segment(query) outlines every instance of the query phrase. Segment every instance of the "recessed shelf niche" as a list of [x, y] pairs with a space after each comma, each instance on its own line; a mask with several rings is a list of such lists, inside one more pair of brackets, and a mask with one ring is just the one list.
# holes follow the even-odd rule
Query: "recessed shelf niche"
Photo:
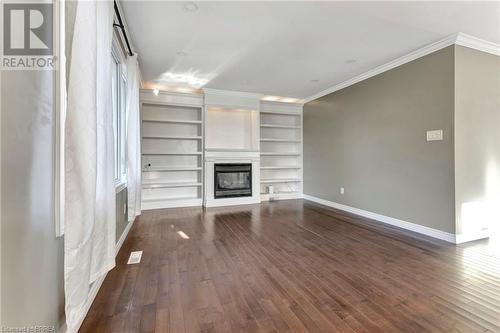
[[150, 209], [201, 205], [203, 190], [203, 118], [202, 97], [193, 100], [193, 96], [183, 96], [182, 94], [162, 92], [157, 96], [150, 91], [141, 91], [141, 108], [142, 126], [141, 130], [142, 168], [142, 209]]
[[[296, 104], [273, 102], [262, 102], [260, 113], [260, 142], [261, 170], [260, 191], [262, 200], [300, 198], [302, 195], [302, 105]], [[271, 185], [274, 193], [269, 194]]]
[[259, 131], [258, 110], [213, 106], [207, 106], [206, 125], [206, 150], [227, 151], [233, 150], [236, 151], [258, 151], [259, 147]]

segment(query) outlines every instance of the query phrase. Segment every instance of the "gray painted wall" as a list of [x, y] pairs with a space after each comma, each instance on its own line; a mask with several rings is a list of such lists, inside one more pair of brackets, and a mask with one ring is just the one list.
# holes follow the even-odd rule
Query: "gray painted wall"
[[479, 231], [490, 223], [490, 227], [499, 229], [500, 210], [500, 57], [457, 45], [455, 52], [455, 159], [455, 174], [457, 233], [469, 234]]
[[63, 238], [55, 238], [53, 171], [53, 131], [54, 121], [52, 109], [52, 71], [4, 71], [2, 75], [1, 106], [1, 159], [2, 163], [1, 184], [1, 221], [2, 225], [1, 252], [2, 326], [50, 325], [58, 328], [63, 321], [64, 309], [63, 266]]
[[[304, 193], [313, 196], [451, 233], [455, 232], [453, 116], [454, 118], [454, 47], [451, 46], [306, 104], [304, 110]], [[444, 129], [444, 141], [426, 142], [426, 130]], [[340, 187], [345, 187], [345, 195], [340, 194]]]

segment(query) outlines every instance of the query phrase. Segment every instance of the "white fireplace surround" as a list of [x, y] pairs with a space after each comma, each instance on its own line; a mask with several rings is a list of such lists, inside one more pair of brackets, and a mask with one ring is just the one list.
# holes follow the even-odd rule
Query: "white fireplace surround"
[[[260, 129], [259, 115], [261, 94], [205, 89], [205, 117], [206, 121], [205, 132], [206, 137], [204, 153], [204, 206], [210, 207], [260, 203], [260, 153], [259, 149]], [[236, 164], [248, 163], [252, 165], [252, 197], [214, 198], [214, 165], [219, 163]]]
[[[205, 181], [204, 206], [209, 207], [225, 206], [260, 203], [260, 155], [258, 151], [205, 151]], [[223, 198], [214, 199], [214, 165], [219, 163], [236, 164], [247, 163], [252, 165], [252, 196], [245, 197]]]

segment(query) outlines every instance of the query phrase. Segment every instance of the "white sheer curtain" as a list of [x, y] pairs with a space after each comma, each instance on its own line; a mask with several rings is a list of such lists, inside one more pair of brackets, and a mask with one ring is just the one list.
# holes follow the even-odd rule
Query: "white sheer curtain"
[[69, 332], [74, 332], [85, 314], [90, 287], [93, 282], [115, 266], [115, 230], [116, 226], [115, 207], [113, 136], [111, 81], [111, 53], [113, 14], [113, 1], [79, 1], [77, 4], [69, 73], [65, 135], [65, 214], [64, 269], [66, 320]]
[[141, 214], [141, 162], [140, 139], [140, 126], [139, 103], [139, 91], [140, 81], [138, 64], [137, 59], [137, 55], [128, 56], [127, 63], [127, 151], [127, 173], [128, 221], [133, 221], [135, 217]]

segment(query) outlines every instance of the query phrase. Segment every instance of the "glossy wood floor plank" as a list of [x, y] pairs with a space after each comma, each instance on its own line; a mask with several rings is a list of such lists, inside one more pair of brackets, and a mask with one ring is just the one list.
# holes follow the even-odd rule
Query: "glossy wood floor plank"
[[[317, 332], [406, 332], [500, 332], [500, 244], [492, 241], [482, 241], [456, 246], [302, 200], [290, 200], [259, 205], [204, 209], [186, 208], [145, 211], [134, 225], [117, 258], [117, 267], [108, 274], [81, 328], [80, 332]], [[137, 265], [126, 265], [129, 253], [135, 250], [143, 250], [142, 262]]]

